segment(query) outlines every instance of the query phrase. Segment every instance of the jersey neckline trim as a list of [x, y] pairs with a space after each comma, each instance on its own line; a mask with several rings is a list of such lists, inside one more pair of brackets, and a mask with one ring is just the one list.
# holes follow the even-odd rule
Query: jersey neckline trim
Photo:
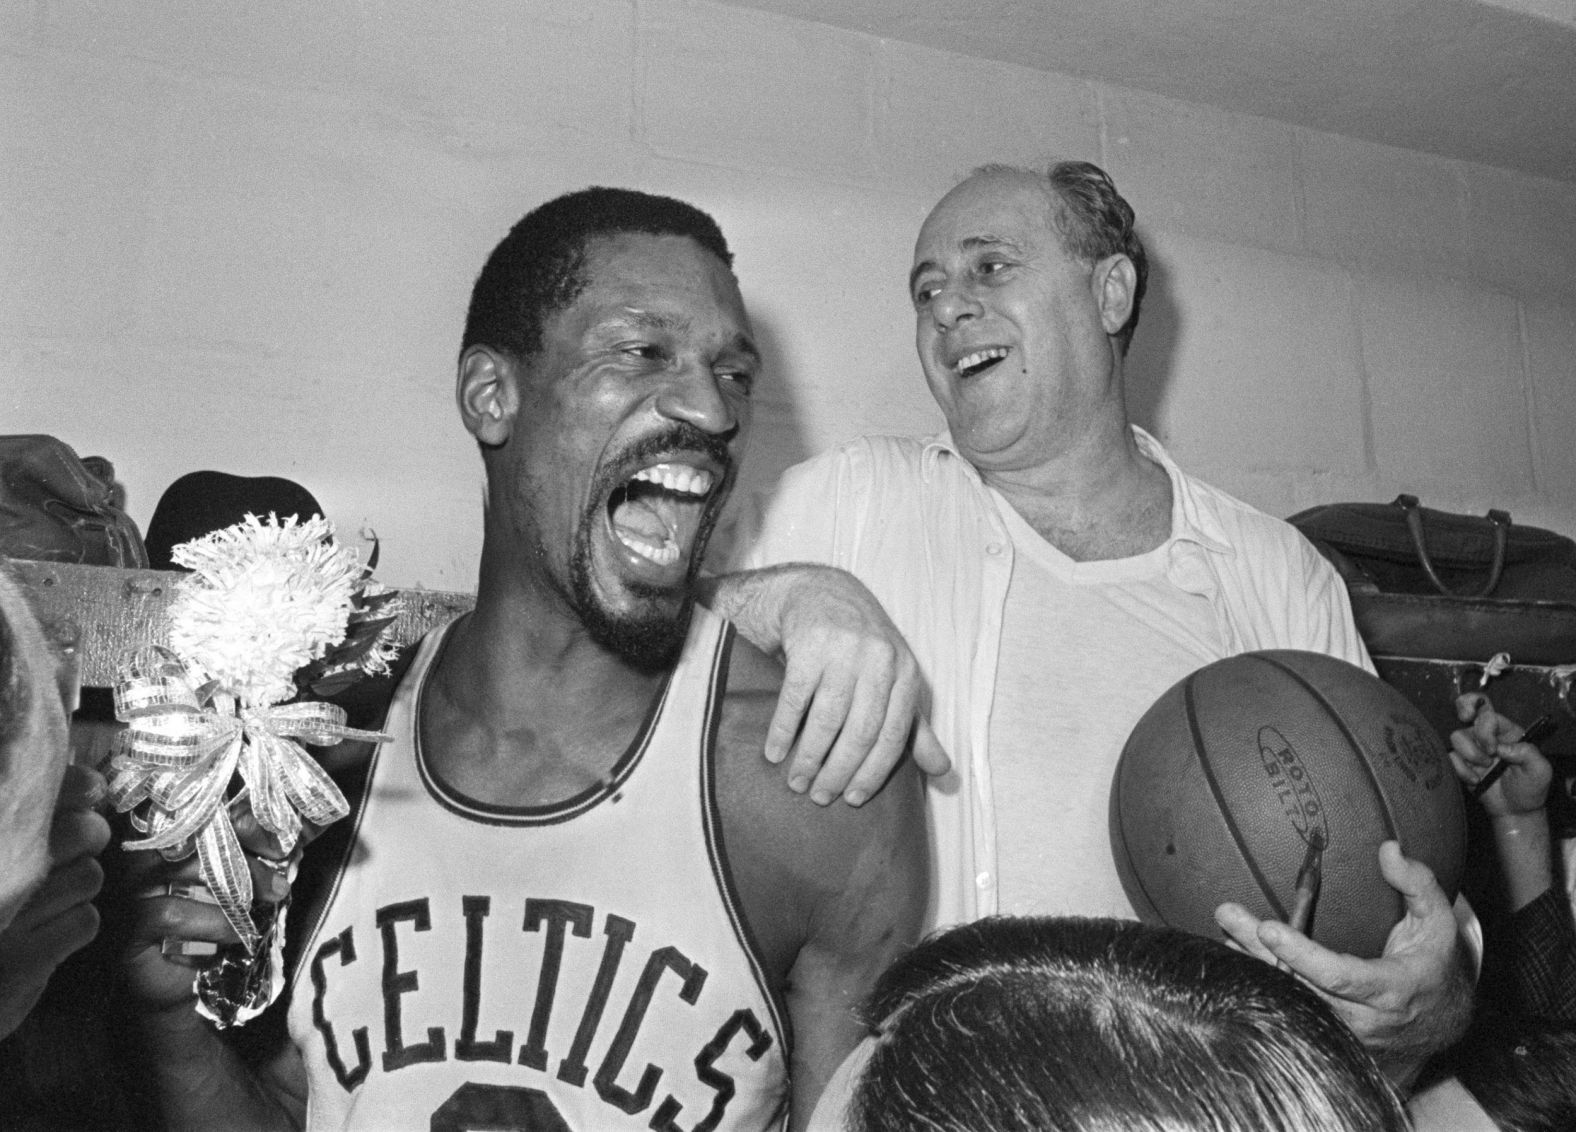
[[508, 806], [489, 803], [473, 798], [445, 782], [428, 763], [422, 740], [422, 717], [427, 681], [444, 657], [457, 618], [440, 629], [442, 636], [430, 661], [421, 672], [412, 699], [412, 736], [416, 769], [429, 796], [443, 808], [465, 820], [496, 826], [538, 826], [562, 823], [588, 812], [619, 791], [639, 764], [650, 742], [671, 688], [672, 671], [666, 675], [653, 698], [635, 738], [600, 782], [561, 801], [537, 806]]

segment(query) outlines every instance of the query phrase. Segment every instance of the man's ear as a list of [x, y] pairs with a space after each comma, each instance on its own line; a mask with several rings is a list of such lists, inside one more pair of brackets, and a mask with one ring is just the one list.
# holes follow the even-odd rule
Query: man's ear
[[512, 422], [519, 403], [518, 377], [515, 360], [486, 346], [472, 346], [463, 353], [459, 361], [456, 388], [457, 403], [465, 427], [482, 445], [495, 446], [506, 443], [512, 431]]
[[1131, 260], [1125, 254], [1117, 253], [1100, 260], [1094, 266], [1091, 285], [1100, 314], [1103, 328], [1108, 335], [1115, 334], [1126, 325], [1132, 312], [1134, 292], [1136, 287], [1136, 270]]

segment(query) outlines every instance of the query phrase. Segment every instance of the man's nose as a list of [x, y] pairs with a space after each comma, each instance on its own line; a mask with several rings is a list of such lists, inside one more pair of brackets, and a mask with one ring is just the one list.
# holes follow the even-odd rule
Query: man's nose
[[707, 433], [727, 438], [739, 430], [739, 410], [722, 387], [722, 380], [708, 369], [700, 366], [685, 366], [662, 390], [656, 403], [658, 412], [668, 419], [686, 422]]
[[936, 293], [930, 304], [931, 314], [940, 329], [945, 332], [955, 328], [959, 323], [978, 316], [980, 312], [980, 305], [972, 293], [965, 286], [950, 284]]

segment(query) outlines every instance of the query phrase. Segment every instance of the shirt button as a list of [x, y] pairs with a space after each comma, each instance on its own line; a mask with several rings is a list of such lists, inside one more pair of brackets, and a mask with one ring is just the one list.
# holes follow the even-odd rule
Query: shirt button
[[1002, 544], [998, 542], [991, 542], [986, 547], [986, 551], [988, 555], [994, 556], [998, 556], [1002, 554], [1004, 549]]
[[977, 887], [984, 889], [990, 886], [991, 880], [991, 874], [987, 871], [982, 871], [977, 875], [976, 880]]

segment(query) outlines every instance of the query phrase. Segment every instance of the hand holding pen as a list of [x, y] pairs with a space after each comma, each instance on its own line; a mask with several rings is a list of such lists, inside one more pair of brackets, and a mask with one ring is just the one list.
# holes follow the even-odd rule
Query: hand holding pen
[[1543, 716], [1524, 729], [1497, 713], [1487, 698], [1480, 693], [1469, 693], [1458, 698], [1456, 705], [1458, 716], [1470, 725], [1451, 734], [1451, 760], [1458, 776], [1471, 787], [1472, 800], [1481, 802], [1490, 814], [1497, 816], [1531, 812], [1543, 808], [1552, 779], [1552, 767], [1535, 745], [1549, 737], [1559, 726], [1550, 716]]

